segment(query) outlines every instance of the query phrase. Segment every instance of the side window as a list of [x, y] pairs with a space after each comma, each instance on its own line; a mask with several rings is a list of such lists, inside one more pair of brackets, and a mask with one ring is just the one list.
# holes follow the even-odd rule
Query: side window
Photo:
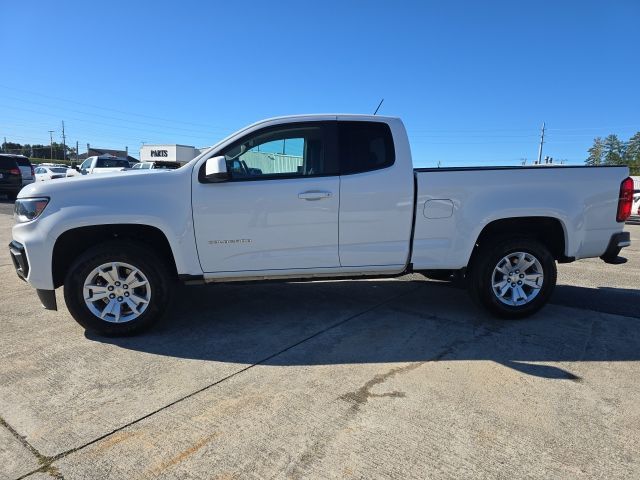
[[389, 126], [385, 123], [371, 122], [356, 122], [344, 121], [339, 123], [338, 130], [338, 145], [340, 156], [341, 174], [353, 174], [386, 168], [394, 164], [395, 154], [393, 140]]
[[269, 179], [273, 178], [324, 175], [338, 175], [337, 160], [334, 155], [327, 155], [325, 126], [321, 123], [314, 124], [290, 124], [285, 126], [270, 128], [255, 132], [226, 148], [221, 154], [225, 156], [227, 164], [227, 169], [231, 174], [232, 180], [254, 179]]
[[92, 160], [93, 159], [89, 158], [82, 163], [80, 168], [81, 170], [85, 170], [89, 168], [91, 168], [90, 167]]

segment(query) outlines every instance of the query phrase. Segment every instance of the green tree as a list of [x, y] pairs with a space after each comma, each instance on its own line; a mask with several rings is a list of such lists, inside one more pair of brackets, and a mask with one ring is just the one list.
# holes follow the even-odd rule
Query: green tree
[[638, 132], [632, 136], [627, 143], [625, 151], [624, 161], [630, 168], [632, 175], [640, 175], [640, 132]]
[[585, 161], [586, 165], [595, 166], [602, 164], [604, 153], [604, 143], [601, 137], [596, 137], [593, 144], [591, 148], [588, 149], [589, 156]]
[[609, 165], [620, 165], [624, 164], [625, 144], [614, 134], [610, 134], [605, 138], [604, 143], [604, 164]]

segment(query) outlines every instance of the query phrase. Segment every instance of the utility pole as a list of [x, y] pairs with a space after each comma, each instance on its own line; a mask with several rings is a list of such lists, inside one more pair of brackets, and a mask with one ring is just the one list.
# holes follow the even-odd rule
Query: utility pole
[[53, 144], [52, 135], [54, 132], [53, 130], [49, 130], [50, 136], [50, 159], [53, 160], [53, 149], [52, 142]]
[[541, 164], [544, 139], [545, 127], [545, 122], [543, 122], [541, 133], [540, 143], [539, 148], [537, 164]]
[[6, 140], [6, 135], [4, 138], [3, 149], [2, 149], [5, 154], [6, 152], [6, 145], [7, 141]]
[[79, 148], [79, 143], [80, 142], [76, 141], [76, 163], [78, 162]]
[[62, 121], [62, 130], [63, 148], [63, 161], [66, 161], [66, 139], [65, 132], [64, 121]]

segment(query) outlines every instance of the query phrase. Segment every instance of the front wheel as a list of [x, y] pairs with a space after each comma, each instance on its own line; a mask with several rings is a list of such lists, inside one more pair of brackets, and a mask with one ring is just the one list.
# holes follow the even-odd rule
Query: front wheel
[[536, 240], [523, 239], [504, 239], [491, 246], [481, 248], [477, 253], [470, 270], [469, 288], [472, 298], [497, 316], [508, 318], [522, 318], [534, 314], [548, 302], [556, 283], [557, 271], [554, 258], [545, 246]]
[[106, 336], [118, 336], [134, 334], [150, 327], [162, 316], [169, 302], [171, 277], [164, 263], [153, 253], [136, 243], [125, 241], [113, 241], [96, 246], [82, 254], [73, 264], [67, 273], [64, 285], [64, 298], [70, 312], [76, 321], [85, 328]]

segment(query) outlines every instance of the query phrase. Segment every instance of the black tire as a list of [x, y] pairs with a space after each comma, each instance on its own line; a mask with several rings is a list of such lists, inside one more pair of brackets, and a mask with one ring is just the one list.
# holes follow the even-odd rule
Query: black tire
[[[64, 284], [64, 296], [67, 307], [74, 319], [86, 329], [105, 336], [125, 336], [139, 333], [155, 324], [162, 316], [170, 303], [171, 287], [175, 280], [166, 264], [154, 253], [140, 244], [125, 240], [116, 240], [100, 244], [86, 251], [75, 260], [67, 272]], [[114, 323], [101, 319], [91, 311], [84, 301], [83, 289], [85, 280], [93, 270], [102, 265], [111, 262], [119, 262], [128, 264], [134, 267], [144, 274], [150, 286], [150, 292], [149, 301], [145, 309], [138, 317], [124, 323]]]
[[[487, 246], [480, 248], [475, 254], [468, 273], [468, 286], [470, 294], [474, 301], [488, 310], [493, 314], [502, 318], [516, 319], [530, 316], [542, 308], [548, 301], [555, 287], [557, 276], [557, 272], [555, 260], [547, 248], [541, 243], [535, 240], [526, 238], [501, 238], [494, 241], [489, 241]], [[520, 305], [507, 305], [499, 299], [492, 286], [494, 270], [502, 259], [508, 255], [516, 252], [523, 252], [536, 258], [539, 262], [542, 269], [543, 278], [542, 285], [537, 295], [528, 302]], [[530, 287], [526, 287], [531, 291]]]

